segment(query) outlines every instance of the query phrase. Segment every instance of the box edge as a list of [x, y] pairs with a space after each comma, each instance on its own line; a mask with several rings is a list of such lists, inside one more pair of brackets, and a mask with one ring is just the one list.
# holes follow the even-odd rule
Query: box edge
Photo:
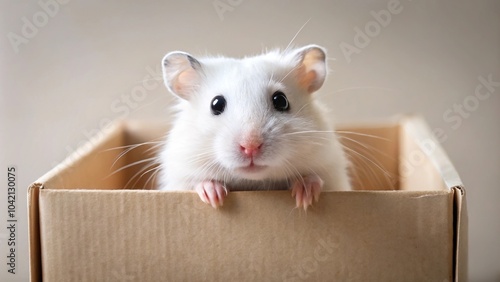
[[43, 184], [39, 182], [35, 182], [29, 186], [28, 191], [27, 199], [28, 215], [28, 227], [29, 261], [29, 281], [42, 281], [41, 243], [40, 232], [39, 200], [39, 190], [43, 188]]
[[465, 188], [462, 186], [453, 187], [454, 195], [454, 254], [453, 258], [454, 268], [454, 282], [463, 281], [468, 281], [468, 219]]

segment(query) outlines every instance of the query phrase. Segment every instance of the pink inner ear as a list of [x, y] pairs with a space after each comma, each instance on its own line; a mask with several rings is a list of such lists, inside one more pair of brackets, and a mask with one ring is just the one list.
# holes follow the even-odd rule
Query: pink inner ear
[[306, 51], [303, 55], [304, 56], [300, 66], [297, 71], [297, 75], [299, 82], [300, 87], [307, 91], [309, 93], [316, 91], [321, 87], [324, 81], [326, 74], [325, 59], [325, 55], [320, 49], [314, 48]]
[[194, 86], [197, 82], [198, 76], [197, 72], [193, 69], [187, 69], [179, 74], [175, 82], [172, 86], [175, 92], [176, 93], [180, 96], [185, 99], [188, 99]]
[[318, 76], [317, 72], [313, 69], [307, 70], [307, 66], [303, 65], [298, 70], [297, 76], [299, 81], [299, 86], [303, 89], [310, 93], [314, 92], [314, 91], [318, 90], [321, 85], [318, 85]]
[[317, 79], [317, 75], [316, 71], [312, 70], [308, 71], [306, 74], [303, 78], [303, 84], [309, 93], [311, 93], [315, 91], [319, 88], [316, 84], [317, 84], [316, 79]]

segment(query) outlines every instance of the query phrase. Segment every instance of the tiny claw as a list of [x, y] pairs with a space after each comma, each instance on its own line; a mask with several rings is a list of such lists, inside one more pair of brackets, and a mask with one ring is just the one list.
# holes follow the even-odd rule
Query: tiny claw
[[216, 181], [204, 181], [199, 183], [195, 188], [200, 198], [203, 202], [211, 205], [212, 207], [217, 208], [223, 205], [224, 199], [227, 195], [228, 191], [220, 182]]
[[307, 176], [302, 179], [299, 179], [294, 182], [292, 186], [292, 197], [295, 197], [296, 201], [296, 207], [303, 207], [306, 212], [307, 208], [312, 205], [314, 199], [315, 203], [319, 200], [319, 196], [323, 185], [323, 181], [320, 177], [316, 175]]

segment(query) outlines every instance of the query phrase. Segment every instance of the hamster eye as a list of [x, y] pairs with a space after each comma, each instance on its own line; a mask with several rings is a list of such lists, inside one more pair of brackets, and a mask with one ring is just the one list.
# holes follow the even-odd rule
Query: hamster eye
[[276, 110], [281, 112], [288, 111], [289, 109], [289, 104], [288, 100], [286, 96], [283, 92], [279, 91], [277, 91], [273, 94], [272, 99], [274, 107]]
[[226, 106], [226, 102], [225, 98], [221, 95], [220, 95], [213, 98], [211, 104], [211, 110], [213, 115], [220, 115], [224, 110]]

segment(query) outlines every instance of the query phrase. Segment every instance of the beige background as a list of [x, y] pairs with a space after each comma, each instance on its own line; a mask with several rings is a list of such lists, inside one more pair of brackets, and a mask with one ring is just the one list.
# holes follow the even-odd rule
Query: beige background
[[[474, 91], [480, 84], [479, 76], [500, 82], [500, 1], [402, 1], [391, 9], [391, 19], [381, 25], [375, 21], [373, 14], [388, 8], [389, 1], [254, 1], [247, 0], [167, 1], [66, 1], [42, 0], [38, 1], [2, 1], [0, 5], [0, 60], [0, 151], [1, 187], [5, 187], [5, 170], [10, 164], [18, 167], [18, 272], [15, 276], [6, 274], [5, 260], [1, 259], [0, 276], [13, 281], [26, 281], [27, 274], [26, 186], [53, 166], [110, 120], [118, 117], [139, 118], [165, 118], [170, 97], [157, 78], [160, 59], [168, 51], [183, 50], [196, 54], [220, 54], [239, 56], [258, 53], [266, 48], [285, 47], [304, 23], [310, 20], [295, 40], [296, 45], [315, 43], [325, 46], [329, 52], [331, 72], [321, 97], [330, 104], [337, 119], [341, 121], [364, 120], [411, 112], [422, 113], [432, 128], [443, 130], [447, 138], [441, 142], [460, 173], [468, 192], [470, 227], [470, 281], [500, 281], [500, 188], [500, 149], [500, 86], [490, 86], [490, 95], [485, 86], [480, 91], [480, 101]], [[0, 226], [6, 223], [6, 192], [0, 192]], [[4, 258], [7, 252], [5, 228], [0, 228], [0, 255]], [[341, 48], [347, 44], [358, 50], [347, 57]], [[369, 32], [368, 40], [360, 43], [358, 28]], [[227, 11], [217, 11], [213, 3], [226, 6]], [[461, 113], [454, 111], [460, 106], [465, 110]]]

